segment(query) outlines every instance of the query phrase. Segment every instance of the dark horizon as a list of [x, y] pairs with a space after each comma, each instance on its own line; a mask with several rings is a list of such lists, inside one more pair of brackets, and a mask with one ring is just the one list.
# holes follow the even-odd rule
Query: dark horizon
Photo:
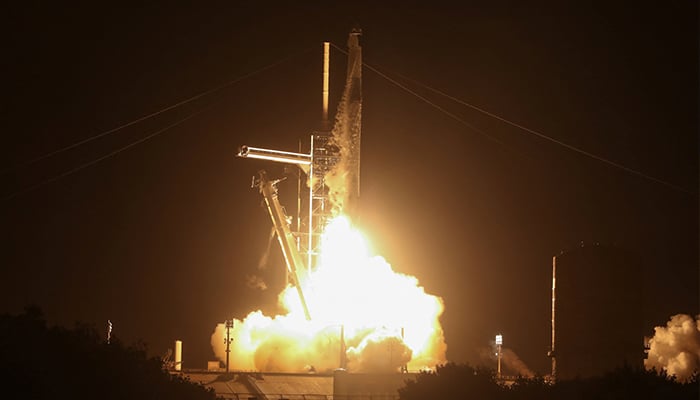
[[[202, 369], [213, 356], [209, 341], [216, 324], [260, 308], [273, 312], [284, 274], [279, 249], [273, 246], [267, 271], [255, 268], [266, 247], [271, 224], [249, 179], [262, 167], [278, 177], [284, 175], [284, 167], [234, 157], [242, 144], [293, 151], [321, 122], [321, 52], [324, 39], [344, 48], [351, 27], [362, 27], [363, 60], [493, 138], [486, 137], [365, 68], [363, 72], [363, 114], [360, 228], [396, 271], [416, 276], [427, 292], [443, 297], [447, 309], [442, 318], [450, 361], [480, 363], [479, 351], [498, 333], [531, 369], [544, 374], [549, 369], [551, 257], [582, 244], [612, 244], [638, 257], [647, 298], [643, 312], [647, 334], [676, 314], [700, 314], [698, 246], [698, 6], [682, 2], [662, 6], [593, 4], [525, 6], [517, 2], [471, 3], [460, 6], [343, 6], [239, 5], [114, 7], [99, 6], [13, 5], [7, 12], [8, 103], [4, 107], [0, 197], [21, 193], [1, 202], [3, 279], [0, 288], [0, 313], [21, 311], [28, 303], [40, 305], [50, 322], [70, 326], [75, 320], [106, 328], [108, 318], [123, 341], [143, 339], [154, 355], [163, 355], [175, 339], [183, 339], [185, 366]], [[275, 65], [211, 95], [89, 143], [22, 167], [25, 162], [123, 124], [280, 61]], [[520, 130], [419, 87], [403, 75], [559, 141], [673, 185], [682, 191], [622, 170]], [[70, 175], [23, 191], [129, 144], [200, 110], [198, 115], [153, 138]], [[331, 116], [342, 92], [346, 57], [331, 49]], [[280, 201], [293, 210], [295, 182], [280, 183]], [[260, 273], [271, 288], [263, 292], [246, 286], [246, 275]]]

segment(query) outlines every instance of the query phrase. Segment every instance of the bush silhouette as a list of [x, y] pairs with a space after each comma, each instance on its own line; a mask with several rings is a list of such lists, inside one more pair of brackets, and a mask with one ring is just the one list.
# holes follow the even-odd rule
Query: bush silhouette
[[38, 307], [28, 307], [22, 315], [0, 315], [0, 376], [3, 382], [4, 399], [96, 399], [169, 399], [182, 400], [215, 399], [212, 391], [163, 370], [160, 359], [147, 357], [145, 345], [139, 343], [127, 347], [117, 339], [108, 344], [103, 341], [94, 329], [85, 325], [78, 325], [74, 328], [48, 327]]
[[561, 381], [551, 385], [541, 377], [518, 379], [510, 385], [499, 384], [492, 370], [464, 365], [450, 363], [437, 367], [435, 372], [427, 372], [419, 374], [415, 381], [408, 381], [404, 387], [399, 389], [400, 400], [437, 399], [528, 400], [540, 400], [641, 399], [651, 399], [698, 400], [699, 396], [700, 383], [696, 376], [691, 381], [682, 383], [662, 372], [624, 367], [599, 377]]

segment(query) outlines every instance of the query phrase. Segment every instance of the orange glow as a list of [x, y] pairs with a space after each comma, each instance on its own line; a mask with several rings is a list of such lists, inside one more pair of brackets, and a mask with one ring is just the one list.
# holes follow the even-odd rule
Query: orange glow
[[[340, 366], [340, 326], [344, 327], [347, 367], [352, 372], [398, 371], [404, 364], [411, 370], [430, 368], [445, 361], [446, 347], [439, 318], [444, 308], [441, 298], [426, 293], [415, 277], [395, 272], [382, 257], [370, 254], [365, 238], [354, 228], [346, 217], [340, 216], [331, 221], [322, 236], [322, 250], [318, 265], [309, 275], [299, 278], [312, 316], [311, 322], [306, 320], [296, 289], [289, 285], [279, 296], [280, 303], [289, 311], [285, 315], [265, 316], [259, 311], [252, 312], [242, 321], [236, 320], [233, 329], [234, 340], [231, 350], [231, 369], [288, 372], [301, 372], [312, 368], [320, 372], [332, 370]], [[223, 340], [224, 334], [223, 324], [218, 325], [212, 337], [212, 345], [219, 359], [225, 359]]]

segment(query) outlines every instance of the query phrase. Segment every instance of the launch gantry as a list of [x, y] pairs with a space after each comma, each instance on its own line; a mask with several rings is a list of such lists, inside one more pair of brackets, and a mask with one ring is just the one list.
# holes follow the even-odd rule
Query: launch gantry
[[[297, 289], [308, 320], [310, 316], [299, 282], [298, 271], [305, 269], [308, 274], [315, 265], [320, 248], [321, 234], [334, 214], [341, 211], [352, 217], [356, 216], [359, 198], [361, 111], [362, 101], [361, 78], [362, 60], [359, 39], [362, 32], [358, 29], [352, 29], [348, 41], [348, 62], [346, 82], [333, 129], [329, 132], [328, 111], [329, 57], [330, 43], [324, 41], [323, 81], [323, 130], [310, 134], [309, 153], [293, 152], [246, 146], [241, 146], [237, 157], [252, 158], [297, 165], [306, 176], [308, 212], [302, 228], [301, 216], [297, 216], [293, 232], [288, 218], [279, 204], [276, 185], [281, 180], [269, 181], [264, 171], [260, 171], [257, 186], [265, 198], [268, 209], [284, 255], [291, 282]], [[299, 173], [298, 205], [302, 204], [301, 177]], [[302, 261], [301, 253], [306, 255], [306, 262]], [[329, 177], [333, 177], [334, 183], [329, 183]]]
[[307, 304], [299, 281], [297, 267], [303, 265], [300, 255], [297, 248], [297, 243], [289, 227], [288, 219], [285, 212], [279, 201], [277, 192], [276, 183], [280, 181], [270, 181], [267, 177], [265, 170], [259, 172], [259, 178], [256, 184], [264, 198], [269, 214], [271, 217], [283, 254], [291, 282], [296, 288], [307, 320], [311, 319]]

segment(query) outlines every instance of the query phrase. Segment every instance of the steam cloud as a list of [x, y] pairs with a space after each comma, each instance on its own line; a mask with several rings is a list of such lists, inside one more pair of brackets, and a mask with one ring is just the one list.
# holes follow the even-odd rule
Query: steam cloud
[[665, 327], [655, 327], [655, 336], [648, 341], [650, 346], [648, 356], [644, 363], [646, 368], [666, 371], [669, 375], [673, 375], [681, 382], [686, 381], [700, 370], [700, 315], [694, 318], [689, 315], [679, 314], [672, 316]]

